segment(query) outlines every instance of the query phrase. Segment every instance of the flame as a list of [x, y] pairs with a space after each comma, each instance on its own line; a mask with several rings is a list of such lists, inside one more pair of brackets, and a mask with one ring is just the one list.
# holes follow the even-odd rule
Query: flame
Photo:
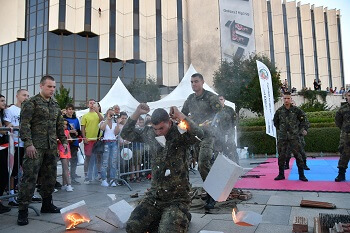
[[235, 207], [232, 212], [232, 216], [234, 223], [240, 226], [254, 226], [250, 224], [245, 222], [241, 221], [241, 218], [238, 217], [237, 219]]
[[67, 228], [65, 229], [71, 229], [80, 224], [86, 222], [90, 222], [90, 220], [85, 218], [86, 217], [79, 215], [81, 214], [75, 213], [71, 213], [73, 214], [68, 214], [66, 217], [67, 221], [68, 219], [69, 224]]
[[187, 125], [185, 121], [180, 121], [180, 123], [178, 125], [179, 128], [183, 130], [187, 130]]

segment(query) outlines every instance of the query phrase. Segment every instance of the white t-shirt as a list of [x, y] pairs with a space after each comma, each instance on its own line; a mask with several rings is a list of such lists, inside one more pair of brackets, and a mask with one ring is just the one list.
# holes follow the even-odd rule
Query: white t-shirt
[[[4, 120], [11, 123], [12, 125], [17, 127], [18, 126], [20, 125], [20, 114], [21, 108], [17, 107], [16, 105], [12, 105], [12, 106], [4, 110]], [[16, 143], [17, 141], [18, 143], [18, 131], [15, 131], [14, 134], [16, 135], [14, 139]], [[22, 147], [24, 146], [24, 144], [21, 139], [19, 142], [19, 146]]]
[[[104, 131], [104, 134], [103, 139], [106, 140], [116, 140], [116, 135], [114, 133], [116, 126], [117, 128], [117, 123], [113, 122], [112, 121], [112, 125], [111, 129], [107, 123], [106, 127]], [[105, 121], [103, 121], [99, 123], [99, 128], [100, 126], [100, 125]]]

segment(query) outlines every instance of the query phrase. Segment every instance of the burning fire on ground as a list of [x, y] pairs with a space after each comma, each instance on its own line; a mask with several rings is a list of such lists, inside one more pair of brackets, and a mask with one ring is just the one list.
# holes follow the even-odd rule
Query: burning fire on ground
[[71, 213], [73, 214], [69, 214], [66, 216], [66, 220], [70, 223], [69, 224], [66, 228], [67, 229], [72, 229], [76, 227], [76, 226], [85, 222], [90, 222], [90, 220], [85, 218], [85, 217], [81, 215], [78, 213]]

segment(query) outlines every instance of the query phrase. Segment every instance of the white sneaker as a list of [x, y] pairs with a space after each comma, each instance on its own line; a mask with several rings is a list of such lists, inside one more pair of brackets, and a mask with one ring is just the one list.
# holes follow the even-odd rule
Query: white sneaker
[[75, 189], [70, 185], [69, 184], [66, 188], [67, 193], [68, 192], [71, 192]]
[[58, 192], [58, 189], [54, 188], [54, 193]]
[[101, 186], [108, 187], [109, 186], [106, 180], [102, 180], [101, 185]]
[[88, 184], [86, 185], [90, 184], [90, 181], [86, 178], [85, 177], [84, 184]]
[[66, 190], [67, 189], [67, 185], [62, 185], [61, 188], [61, 190]]
[[111, 183], [111, 187], [116, 187], [117, 186], [115, 182], [114, 181]]

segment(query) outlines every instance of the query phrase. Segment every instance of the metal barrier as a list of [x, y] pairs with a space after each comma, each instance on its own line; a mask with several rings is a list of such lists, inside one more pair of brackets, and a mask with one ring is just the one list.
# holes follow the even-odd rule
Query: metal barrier
[[[9, 141], [9, 143], [4, 144], [0, 146], [0, 150], [6, 150], [6, 148], [8, 152], [7, 155], [7, 167], [5, 168], [6, 165], [0, 164], [2, 170], [3, 169], [7, 169], [8, 171], [8, 181], [7, 185], [9, 191], [11, 187], [11, 177], [14, 166], [17, 166], [17, 173], [18, 187], [20, 187], [20, 183], [22, 175], [22, 172], [20, 164], [20, 156], [19, 143], [15, 143], [15, 141], [19, 142], [18, 138], [19, 139], [18, 133], [16, 134], [13, 132], [17, 132], [20, 130], [17, 128], [0, 127], [0, 132], [8, 132], [7, 135], [3, 135], [3, 137], [8, 137]], [[17, 197], [17, 193], [14, 194], [2, 195], [4, 193], [1, 193], [0, 200], [8, 199], [9, 198], [13, 197]], [[34, 210], [38, 216], [40, 215], [39, 211], [35, 208], [33, 206], [29, 205], [28, 207]], [[16, 155], [17, 157], [17, 164], [14, 164], [15, 158]], [[17, 153], [15, 153], [15, 147], [17, 147]], [[3, 156], [3, 154], [0, 155], [1, 156]]]
[[110, 184], [116, 181], [121, 182], [126, 185], [131, 192], [132, 189], [128, 183], [127, 178], [130, 174], [139, 177], [144, 174], [151, 171], [151, 155], [148, 150], [150, 150], [148, 145], [144, 143], [132, 142], [122, 142], [118, 140], [117, 168], [116, 178], [111, 180]]

